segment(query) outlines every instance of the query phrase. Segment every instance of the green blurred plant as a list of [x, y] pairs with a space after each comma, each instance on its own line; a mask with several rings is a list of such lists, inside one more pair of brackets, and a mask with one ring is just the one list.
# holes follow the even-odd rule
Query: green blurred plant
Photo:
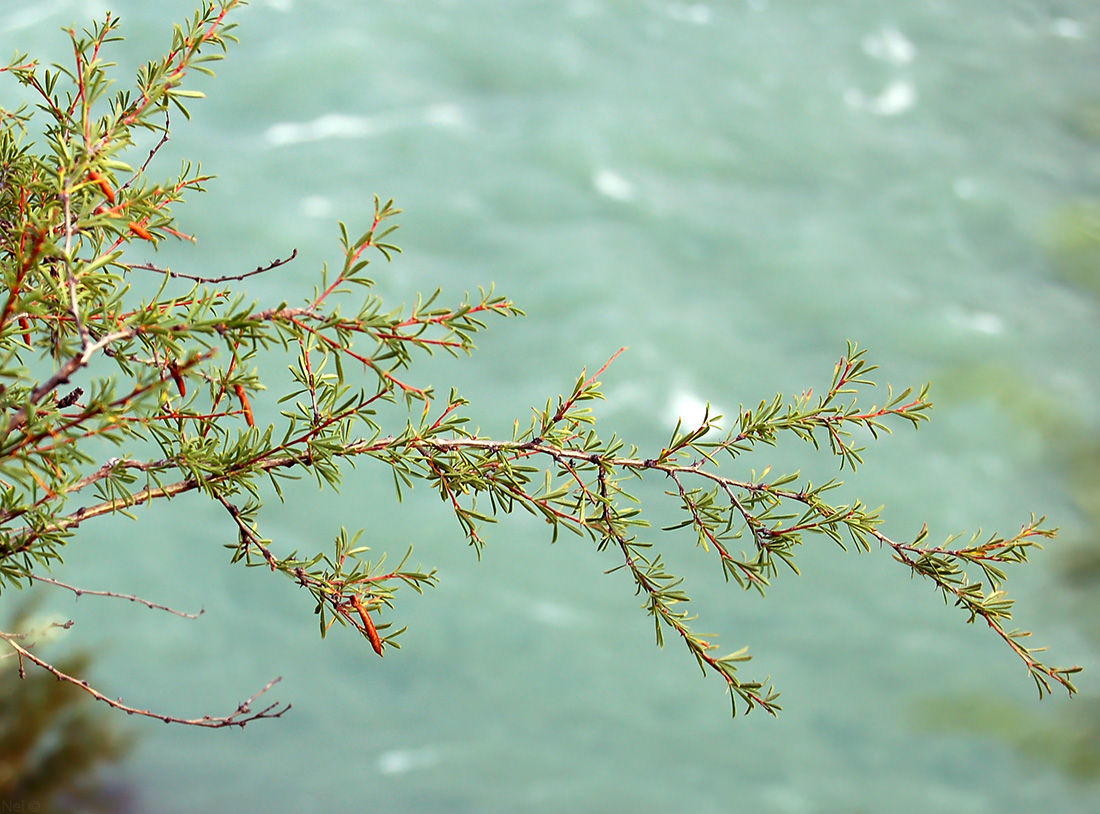
[[[38, 581], [80, 592], [43, 576], [84, 523], [161, 499], [194, 493], [223, 506], [233, 530], [232, 560], [276, 571], [310, 592], [323, 636], [336, 623], [358, 629], [378, 655], [399, 642], [389, 617], [398, 586], [430, 587], [435, 572], [363, 557], [369, 549], [341, 528], [332, 550], [280, 555], [258, 527], [264, 500], [282, 496], [282, 482], [308, 471], [321, 487], [339, 485], [343, 464], [364, 458], [391, 469], [397, 492], [424, 481], [451, 507], [468, 542], [481, 551], [484, 525], [519, 508], [591, 541], [629, 573], [661, 643], [668, 632], [683, 642], [704, 673], [717, 673], [728, 687], [734, 708], [779, 710], [775, 689], [740, 675], [747, 650], [724, 654], [692, 629], [681, 579], [667, 570], [655, 541], [636, 536], [647, 525], [629, 489], [645, 478], [661, 477], [701, 548], [714, 551], [725, 578], [762, 593], [784, 566], [797, 574], [794, 551], [811, 534], [862, 550], [883, 546], [913, 574], [929, 580], [973, 622], [980, 618], [1024, 661], [1042, 696], [1056, 683], [1073, 693], [1072, 668], [1045, 666], [1023, 642], [1028, 633], [1005, 628], [1012, 606], [1003, 589], [1005, 564], [1020, 563], [1052, 532], [1033, 516], [1017, 534], [931, 544], [925, 528], [909, 543], [885, 536], [879, 514], [860, 503], [831, 503], [837, 480], [815, 486], [794, 474], [769, 478], [769, 471], [738, 479], [720, 473], [718, 463], [791, 436], [838, 457], [841, 469], [862, 463], [854, 433], [874, 437], [898, 421], [916, 426], [927, 417], [927, 388], [884, 393], [881, 406], [857, 407], [857, 394], [875, 388], [864, 353], [850, 344], [824, 394], [772, 399], [738, 413], [725, 433], [709, 413], [697, 427], [677, 426], [666, 446], [648, 453], [595, 432], [591, 403], [602, 398], [599, 378], [582, 372], [567, 396], [551, 399], [508, 439], [480, 438], [464, 413], [468, 403], [453, 390], [443, 399], [408, 375], [417, 352], [469, 353], [487, 317], [519, 315], [515, 304], [489, 291], [450, 307], [437, 305], [438, 293], [407, 308], [388, 309], [366, 275], [371, 256], [391, 259], [394, 206], [376, 199], [374, 221], [354, 240], [341, 224], [341, 261], [300, 304], [249, 305], [235, 285], [253, 275], [273, 273], [295, 256], [240, 274], [210, 276], [172, 271], [133, 256], [169, 237], [188, 238], [176, 228], [171, 207], [209, 178], [188, 165], [174, 181], [152, 182], [148, 172], [170, 130], [169, 112], [201, 94], [181, 87], [189, 70], [205, 71], [233, 37], [226, 17], [241, 0], [225, 0], [202, 7], [188, 24], [177, 27], [169, 54], [140, 70], [136, 90], [110, 94], [103, 49], [118, 37], [115, 17], [72, 39], [74, 64], [44, 71], [23, 55], [3, 69], [38, 97], [38, 108], [0, 112], [0, 265], [6, 296], [0, 315], [0, 583], [9, 588]], [[50, 664], [18, 633], [0, 633], [22, 663], [30, 662], [128, 713], [205, 727], [237, 726], [285, 713], [286, 706], [251, 707], [271, 683], [229, 716], [184, 719], [127, 706]], [[272, 354], [289, 356], [293, 387], [269, 400], [262, 385]], [[141, 128], [162, 137], [136, 169], [123, 159]], [[154, 275], [159, 285], [144, 301], [129, 286], [137, 274]], [[387, 402], [405, 411], [398, 425], [385, 427], [376, 410]], [[41, 143], [28, 140], [29, 127], [38, 117], [46, 120]], [[264, 416], [283, 405], [275, 421], [257, 421], [253, 406]], [[108, 443], [123, 454], [103, 460]]]
[[1050, 239], [1054, 253], [1054, 267], [1059, 276], [1067, 282], [1086, 291], [1095, 297], [1100, 298], [1100, 202], [1082, 200], [1060, 210], [1053, 220]]
[[[23, 810], [44, 812], [109, 812], [120, 810], [123, 800], [99, 778], [97, 770], [122, 758], [134, 744], [131, 737], [123, 733], [106, 713], [87, 709], [86, 695], [70, 683], [60, 682], [43, 670], [22, 675], [20, 670], [7, 669], [0, 672], [0, 800], [24, 806]], [[44, 640], [60, 629], [56, 623], [37, 623], [32, 619], [30, 603], [25, 603], [7, 624], [10, 628], [27, 631], [25, 641]], [[76, 652], [59, 663], [59, 668], [69, 673], [84, 673], [93, 659], [87, 652]], [[4, 661], [15, 661], [16, 653], [4, 654]]]
[[[1054, 562], [1053, 574], [1060, 581], [1057, 605], [1092, 646], [1100, 649], [1100, 433], [1086, 424], [1042, 383], [1022, 376], [1017, 366], [981, 363], [944, 371], [938, 378], [947, 401], [991, 400], [1013, 420], [1020, 432], [1038, 435], [1042, 440], [1051, 474], [1069, 499], [1079, 520], [1076, 529], [1069, 534]], [[1084, 783], [1100, 777], [1100, 697], [1087, 691], [1071, 708], [1061, 708], [1052, 715], [1037, 716], [993, 688], [984, 688], [980, 694], [946, 694], [914, 703], [911, 714], [915, 724], [930, 730], [994, 737], [1029, 758]], [[1056, 264], [1066, 259], [1055, 256]]]
[[[1072, 623], [1094, 647], [1100, 647], [1100, 434], [1041, 383], [1021, 377], [1018, 367], [982, 364], [947, 372], [942, 377], [950, 399], [993, 398], [1016, 422], [1022, 431], [1039, 434], [1050, 457], [1050, 467], [1079, 518], [1078, 528], [1070, 534], [1055, 563], [1055, 572], [1061, 583], [1059, 603]], [[984, 692], [979, 696], [948, 696], [921, 702], [914, 710], [915, 719], [928, 728], [994, 736], [1034, 761], [1042, 763], [1080, 781], [1093, 781], [1100, 776], [1100, 697], [1087, 693], [1072, 710], [1062, 709], [1052, 716], [1036, 716], [1000, 695]], [[1100, 202], [1095, 195], [1083, 197], [1057, 209], [1049, 222], [1045, 242], [1052, 270], [1064, 283], [1095, 298], [1100, 297]], [[1070, 131], [1094, 144], [1100, 143], [1100, 106], [1093, 102], [1076, 103], [1065, 121]]]
[[1040, 716], [1014, 702], [982, 694], [976, 695], [950, 696], [921, 702], [913, 716], [922, 728], [938, 732], [952, 732], [971, 737], [979, 734], [995, 738], [1021, 753], [1032, 763], [1057, 770], [1079, 782], [1095, 781], [1100, 775], [1100, 700], [1093, 696], [1082, 696], [1073, 711], [1062, 710], [1054, 716]]

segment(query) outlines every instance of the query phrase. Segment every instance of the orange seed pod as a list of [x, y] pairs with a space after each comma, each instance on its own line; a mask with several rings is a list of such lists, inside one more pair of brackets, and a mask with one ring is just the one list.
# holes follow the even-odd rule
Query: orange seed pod
[[132, 221], [128, 224], [131, 232], [143, 239], [151, 241], [154, 239], [152, 234], [143, 226], [136, 222]]
[[109, 182], [97, 172], [92, 170], [86, 175], [89, 179], [97, 184], [107, 201], [113, 204], [116, 200], [115, 193]]
[[252, 410], [246, 393], [242, 385], [236, 384], [234, 388], [236, 394], [241, 403], [245, 415], [246, 421], [249, 427], [255, 426]]
[[376, 628], [366, 608], [359, 597], [355, 596], [352, 601], [363, 623], [363, 629], [374, 650], [379, 656], [383, 656], [383, 648], [382, 643]]

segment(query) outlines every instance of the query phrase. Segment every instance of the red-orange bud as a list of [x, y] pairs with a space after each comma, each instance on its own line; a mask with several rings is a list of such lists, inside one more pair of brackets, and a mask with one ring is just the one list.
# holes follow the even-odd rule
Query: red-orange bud
[[181, 398], [186, 396], [186, 382], [182, 375], [176, 362], [173, 361], [168, 364], [167, 368], [170, 375], [177, 387]]
[[98, 185], [105, 198], [112, 204], [116, 201], [115, 192], [108, 181], [96, 171], [92, 170], [87, 173], [87, 177]]
[[143, 226], [136, 222], [132, 221], [128, 224], [131, 232], [143, 239], [151, 241], [154, 239], [152, 234]]
[[236, 384], [234, 387], [235, 392], [242, 406], [248, 427], [254, 427], [255, 425], [253, 414], [247, 395], [242, 385]]
[[383, 656], [383, 647], [381, 639], [373, 622], [368, 611], [358, 596], [354, 596], [352, 601], [363, 623], [363, 629], [374, 650], [379, 656]]

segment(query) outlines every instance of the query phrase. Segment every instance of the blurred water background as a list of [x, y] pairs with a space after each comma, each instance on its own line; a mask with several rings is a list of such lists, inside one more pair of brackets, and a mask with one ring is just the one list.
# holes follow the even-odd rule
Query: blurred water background
[[[257, 0], [237, 15], [240, 38], [186, 121], [178, 115], [155, 176], [170, 177], [187, 158], [219, 177], [177, 213], [199, 244], [164, 248], [160, 261], [195, 274], [237, 274], [299, 249], [295, 264], [249, 282], [248, 293], [266, 306], [307, 295], [323, 262], [338, 260], [336, 220], [367, 224], [375, 192], [401, 205], [400, 257], [373, 274], [394, 306], [440, 286], [450, 301], [492, 282], [528, 312], [527, 319], [491, 324], [472, 359], [427, 361], [413, 376], [443, 392], [458, 384], [484, 432], [500, 434], [626, 344], [609, 373], [597, 427], [658, 451], [679, 417], [697, 418], [705, 401], [726, 412], [776, 394], [824, 388], [848, 338], [860, 342], [895, 387], [933, 381], [933, 422], [875, 443], [843, 493], [886, 508], [888, 535], [909, 537], [927, 520], [935, 536], [983, 527], [1012, 533], [1035, 510], [1063, 528], [1060, 540], [1014, 580], [1019, 625], [1037, 630], [1054, 664], [1083, 663], [1082, 698], [1039, 701], [1024, 669], [1001, 643], [880, 552], [857, 556], [816, 540], [802, 552], [802, 576], [782, 575], [764, 600], [721, 583], [715, 561], [682, 536], [668, 538], [670, 562], [686, 577], [701, 630], [718, 632], [728, 649], [752, 646], [748, 675], [775, 680], [786, 711], [730, 720], [723, 688], [678, 647], [654, 648], [652, 627], [614, 558], [573, 537], [551, 546], [543, 524], [515, 517], [491, 528], [480, 564], [438, 498], [419, 487], [398, 507], [387, 472], [367, 466], [350, 472], [341, 495], [306, 484], [263, 512], [262, 527], [287, 549], [328, 546], [340, 525], [366, 528], [366, 544], [440, 568], [439, 589], [397, 597], [404, 648], [381, 659], [347, 630], [320, 641], [307, 596], [263, 570], [229, 566], [226, 545], [236, 539], [221, 510], [191, 498], [83, 528], [55, 577], [90, 588], [112, 588], [207, 614], [192, 622], [102, 600], [51, 595], [40, 609], [77, 621], [69, 636], [96, 655], [89, 674], [108, 694], [175, 715], [224, 714], [276, 674], [284, 678], [272, 695], [295, 705], [285, 719], [217, 733], [128, 721], [138, 746], [106, 776], [136, 810], [161, 811], [658, 811], [1094, 811], [1100, 762], [1098, 532], [1100, 525], [1100, 349], [1095, 197], [1100, 196], [1100, 6], [1086, 0], [740, 2], [412, 0], [388, 2]], [[111, 9], [123, 19], [120, 79], [168, 47], [171, 25], [192, 13], [192, 0], [0, 1], [0, 50], [65, 60], [68, 46], [59, 26], [84, 25]], [[834, 465], [788, 444], [746, 464], [830, 477]], [[675, 505], [649, 485], [653, 525], [670, 522]], [[7, 79], [0, 100], [19, 98]]]

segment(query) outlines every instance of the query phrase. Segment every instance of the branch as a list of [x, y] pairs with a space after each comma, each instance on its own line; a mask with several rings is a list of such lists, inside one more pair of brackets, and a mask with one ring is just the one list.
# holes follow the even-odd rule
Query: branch
[[[124, 329], [103, 336], [98, 340], [84, 346], [81, 353], [74, 355], [47, 380], [33, 389], [28, 400], [32, 407], [39, 403], [59, 386], [68, 383], [72, 375], [87, 365], [96, 352], [105, 348], [114, 342], [132, 337], [136, 329]], [[4, 432], [6, 437], [11, 432], [20, 428], [26, 424], [28, 408], [20, 408], [12, 416]]]
[[118, 192], [121, 192], [129, 188], [137, 178], [144, 174], [157, 154], [165, 144], [169, 141], [170, 123], [170, 108], [164, 108], [165, 120], [162, 130], [162, 136], [158, 142], [150, 151], [144, 162], [138, 170], [124, 184], [119, 187]]
[[85, 589], [69, 585], [53, 579], [31, 573], [27, 575], [32, 579], [71, 591], [78, 597], [85, 595], [102, 596], [123, 599], [142, 604], [152, 609], [162, 610], [181, 617], [191, 619], [196, 619], [206, 611], [202, 608], [196, 615], [176, 610], [164, 605], [157, 604], [136, 596], [117, 593], [109, 591], [100, 591]]
[[[767, 554], [778, 540], [802, 530], [826, 532], [840, 523], [855, 535], [867, 534], [893, 550], [898, 558], [916, 572], [933, 580], [940, 589], [953, 595], [973, 615], [981, 616], [1026, 664], [1042, 688], [1049, 690], [1046, 679], [1059, 683], [1071, 693], [1076, 691], [1068, 677], [1080, 668], [1063, 668], [1047, 667], [1033, 658], [1030, 651], [1019, 644], [1020, 632], [1005, 630], [966, 584], [954, 585], [913, 559], [914, 545], [896, 541], [867, 525], [869, 517], [858, 506], [839, 510], [816, 503], [814, 493], [782, 489], [763, 482], [748, 482], [729, 478], [703, 468], [702, 463], [682, 464], [635, 457], [593, 455], [583, 450], [560, 448], [544, 442], [524, 441], [505, 442], [478, 438], [385, 438], [346, 444], [339, 454], [345, 457], [389, 451], [402, 447], [422, 453], [429, 465], [433, 455], [472, 451], [528, 457], [537, 453], [568, 467], [579, 482], [579, 475], [568, 462], [598, 466], [600, 517], [598, 528], [589, 520], [563, 513], [519, 489], [510, 490], [514, 499], [539, 504], [543, 513], [550, 511], [559, 520], [571, 526], [597, 532], [614, 541], [621, 550], [639, 588], [650, 597], [651, 612], [676, 630], [700, 661], [721, 672], [733, 690], [751, 693], [741, 697], [770, 711], [775, 697], [758, 695], [758, 684], [735, 684], [723, 663], [706, 653], [710, 645], [694, 637], [664, 599], [654, 577], [639, 566], [629, 540], [619, 531], [616, 519], [609, 516], [611, 498], [604, 474], [611, 469], [639, 473], [650, 469], [672, 477], [681, 487], [681, 476], [693, 475], [715, 483], [729, 496]], [[193, 478], [78, 510], [44, 531], [68, 530], [93, 517], [192, 491], [203, 485]], [[768, 528], [734, 495], [735, 490], [800, 503], [820, 519], [789, 528]], [[224, 482], [246, 470], [269, 472], [279, 468], [310, 467], [314, 461], [307, 450], [300, 454], [276, 456], [252, 460], [205, 479], [206, 486]], [[257, 547], [274, 570], [280, 563], [243, 520], [237, 508], [215, 493], [239, 526], [243, 539]], [[722, 560], [738, 567], [748, 583], [761, 587], [750, 566], [735, 560], [720, 546]], [[8, 539], [14, 542], [20, 538], [18, 532]], [[657, 561], [645, 565], [657, 567]]]
[[250, 708], [253, 702], [272, 688], [282, 678], [278, 676], [238, 706], [235, 712], [222, 717], [204, 716], [190, 719], [180, 718], [126, 705], [121, 699], [111, 699], [93, 687], [86, 681], [66, 674], [17, 643], [19, 635], [0, 631], [0, 636], [19, 656], [21, 673], [23, 659], [28, 660], [55, 676], [59, 680], [70, 684], [90, 694], [93, 698], [128, 714], [152, 718], [165, 722], [212, 729], [235, 727], [241, 728], [254, 721], [281, 717], [292, 708], [290, 704], [273, 703], [255, 712]]
[[[242, 516], [242, 510], [215, 491], [214, 496], [230, 514], [238, 528], [242, 549], [234, 558], [234, 562], [242, 556], [248, 561], [248, 549], [257, 547], [272, 571], [280, 571], [308, 590], [318, 600], [318, 610], [326, 603], [333, 613], [333, 619], [349, 620], [368, 640], [378, 656], [384, 656], [384, 643], [390, 641], [397, 633], [385, 639], [380, 637], [377, 626], [371, 618], [368, 605], [380, 604], [390, 592], [384, 590], [383, 597], [368, 593], [366, 603], [359, 587], [393, 579], [401, 579], [416, 587], [416, 578], [423, 575], [409, 575], [399, 571], [360, 577], [350, 582], [327, 574], [319, 577], [306, 571], [306, 563], [295, 560], [293, 555], [286, 560], [281, 560], [274, 555], [264, 541]], [[430, 576], [424, 581], [431, 582]]]
[[240, 281], [250, 277], [264, 273], [289, 263], [297, 257], [298, 251], [295, 247], [287, 258], [274, 260], [268, 265], [258, 267], [252, 271], [238, 275], [227, 275], [219, 277], [206, 277], [171, 271], [167, 268], [162, 268], [150, 263], [128, 264], [128, 268], [146, 270], [164, 274], [173, 278], [186, 279], [205, 284], [214, 284], [231, 281]]

